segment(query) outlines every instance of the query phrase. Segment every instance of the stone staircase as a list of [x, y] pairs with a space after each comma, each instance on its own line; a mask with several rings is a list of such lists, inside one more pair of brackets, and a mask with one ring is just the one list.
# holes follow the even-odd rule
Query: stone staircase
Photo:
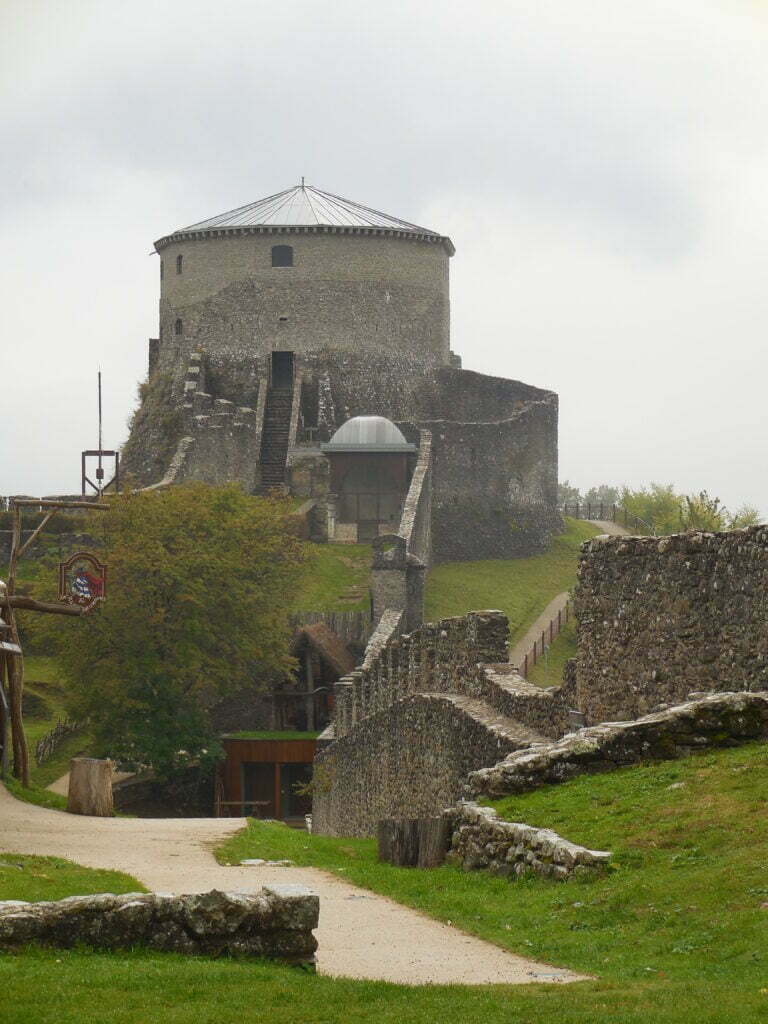
[[267, 394], [260, 458], [261, 468], [261, 488], [263, 492], [280, 487], [284, 484], [286, 460], [289, 443], [290, 424], [293, 398], [293, 388], [280, 388], [270, 387]]

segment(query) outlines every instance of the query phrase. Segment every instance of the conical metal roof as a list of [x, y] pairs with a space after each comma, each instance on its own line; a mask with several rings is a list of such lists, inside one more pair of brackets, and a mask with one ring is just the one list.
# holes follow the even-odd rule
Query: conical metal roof
[[217, 227], [274, 225], [279, 226], [311, 226], [318, 225], [341, 226], [380, 227], [431, 234], [438, 233], [308, 185], [298, 185], [247, 205], [180, 229], [184, 231], [204, 230]]
[[336, 231], [360, 233], [408, 235], [414, 238], [443, 243], [451, 256], [454, 250], [451, 241], [437, 232], [308, 185], [302, 183], [278, 193], [177, 230], [155, 243], [158, 248], [173, 240], [203, 234], [280, 230], [309, 231]]

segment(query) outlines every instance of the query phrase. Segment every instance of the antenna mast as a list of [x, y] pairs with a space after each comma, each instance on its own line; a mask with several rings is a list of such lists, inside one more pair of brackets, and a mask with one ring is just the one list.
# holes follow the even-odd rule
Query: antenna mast
[[98, 465], [96, 473], [97, 485], [97, 493], [100, 498], [102, 493], [104, 473], [102, 462], [103, 451], [102, 434], [102, 377], [100, 367], [98, 373]]

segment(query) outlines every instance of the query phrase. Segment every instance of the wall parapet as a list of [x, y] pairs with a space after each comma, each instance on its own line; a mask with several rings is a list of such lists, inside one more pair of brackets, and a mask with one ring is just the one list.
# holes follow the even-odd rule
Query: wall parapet
[[382, 617], [369, 643], [362, 666], [335, 684], [335, 711], [334, 734], [337, 740], [345, 735], [361, 720], [386, 708], [398, 700], [415, 693], [456, 693], [478, 697], [478, 685], [474, 683], [479, 663], [501, 662], [507, 658], [508, 619], [499, 611], [473, 612], [466, 616], [450, 618], [427, 624], [410, 633], [400, 633], [403, 612], [389, 608]]

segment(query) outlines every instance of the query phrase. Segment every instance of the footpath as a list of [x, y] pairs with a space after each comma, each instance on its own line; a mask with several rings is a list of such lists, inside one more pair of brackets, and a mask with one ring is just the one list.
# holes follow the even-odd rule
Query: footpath
[[318, 972], [328, 976], [382, 980], [402, 984], [519, 984], [586, 980], [581, 975], [519, 957], [385, 898], [352, 885], [323, 871], [301, 867], [229, 867], [218, 864], [211, 852], [216, 845], [245, 826], [245, 819], [173, 819], [95, 818], [67, 814], [18, 801], [0, 783], [0, 852], [62, 857], [88, 867], [120, 870], [137, 878], [151, 891], [179, 894], [212, 890], [252, 892], [271, 884], [301, 884], [320, 896]]

